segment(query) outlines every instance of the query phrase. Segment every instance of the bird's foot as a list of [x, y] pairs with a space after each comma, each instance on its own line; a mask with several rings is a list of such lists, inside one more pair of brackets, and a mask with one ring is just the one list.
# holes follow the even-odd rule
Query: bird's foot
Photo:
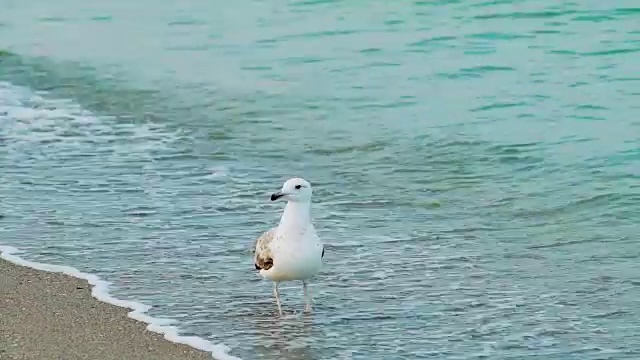
[[312, 309], [311, 305], [306, 305], [304, 309], [304, 312], [307, 313], [312, 313]]

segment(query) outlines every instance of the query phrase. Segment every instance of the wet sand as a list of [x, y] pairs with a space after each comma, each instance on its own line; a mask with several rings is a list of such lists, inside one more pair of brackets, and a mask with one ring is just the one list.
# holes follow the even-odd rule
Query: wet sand
[[50, 360], [54, 359], [77, 360], [118, 360], [213, 359], [210, 355], [187, 346], [170, 342], [164, 339], [163, 335], [145, 330], [147, 324], [126, 317], [129, 310], [101, 302], [91, 296], [91, 286], [85, 281], [61, 274], [44, 272], [13, 264], [0, 258], [0, 360]]

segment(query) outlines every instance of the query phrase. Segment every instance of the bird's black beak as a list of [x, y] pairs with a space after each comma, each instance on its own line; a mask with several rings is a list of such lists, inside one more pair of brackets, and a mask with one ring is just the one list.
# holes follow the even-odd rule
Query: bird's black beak
[[270, 201], [275, 201], [281, 197], [285, 196], [285, 194], [280, 191], [279, 191], [272, 194], [270, 199], [272, 200]]

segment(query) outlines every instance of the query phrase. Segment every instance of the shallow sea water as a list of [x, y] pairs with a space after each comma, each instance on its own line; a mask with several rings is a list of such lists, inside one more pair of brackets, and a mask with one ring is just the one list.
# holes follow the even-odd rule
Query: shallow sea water
[[[640, 101], [640, 9], [635, 1], [424, 1], [391, 3], [380, 1], [238, 1], [221, 4], [201, 0], [154, 2], [147, 1], [98, 3], [2, 0], [0, 14], [0, 244], [21, 248], [29, 260], [71, 266], [110, 281], [113, 296], [152, 305], [149, 315], [176, 320], [185, 333], [230, 346], [230, 354], [246, 359], [637, 359], [640, 355]], [[268, 196], [290, 176], [303, 176], [314, 184], [314, 219], [327, 248], [325, 270], [312, 282], [316, 312], [306, 317], [301, 285], [293, 282], [282, 287], [286, 318], [278, 319], [269, 282], [260, 280], [253, 268], [250, 249], [256, 236], [276, 223], [283, 206], [269, 202]]]

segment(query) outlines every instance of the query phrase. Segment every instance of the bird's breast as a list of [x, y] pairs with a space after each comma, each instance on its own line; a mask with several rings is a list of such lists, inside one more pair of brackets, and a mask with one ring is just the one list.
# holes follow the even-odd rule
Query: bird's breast
[[279, 273], [283, 278], [296, 279], [303, 279], [314, 275], [322, 266], [322, 244], [317, 238], [299, 239], [293, 240], [285, 238], [281, 238], [273, 242], [271, 246], [273, 261], [273, 273]]

